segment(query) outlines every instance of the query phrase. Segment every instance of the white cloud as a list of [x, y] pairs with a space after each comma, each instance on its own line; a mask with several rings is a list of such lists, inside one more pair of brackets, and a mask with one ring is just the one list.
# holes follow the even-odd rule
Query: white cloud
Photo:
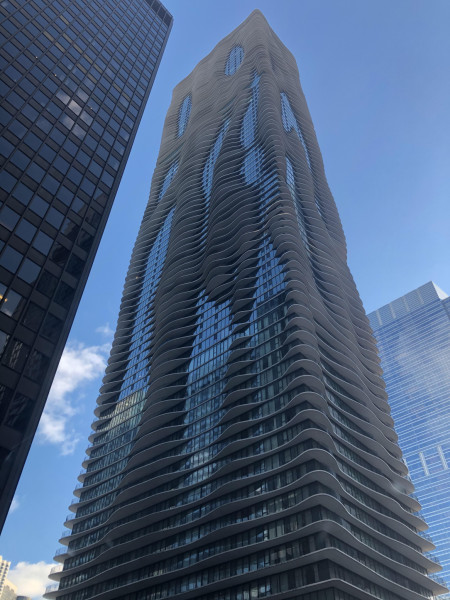
[[13, 499], [10, 506], [9, 512], [11, 513], [18, 509], [20, 505], [19, 499], [18, 499], [17, 495], [14, 495]]
[[39, 439], [43, 442], [60, 445], [62, 455], [72, 454], [79, 439], [74, 427], [70, 428], [71, 418], [78, 412], [74, 402], [74, 396], [77, 391], [79, 397], [85, 384], [101, 376], [105, 370], [106, 362], [106, 356], [110, 348], [109, 344], [98, 346], [86, 346], [81, 343], [73, 343], [67, 345], [63, 353], [39, 426]]
[[51, 569], [54, 565], [41, 561], [37, 563], [20, 562], [8, 572], [8, 578], [18, 589], [18, 593], [21, 595], [29, 596], [35, 600], [41, 599], [46, 587], [52, 583], [48, 578]]
[[99, 333], [109, 340], [110, 339], [112, 340], [114, 333], [114, 331], [110, 326], [109, 322], [95, 329], [96, 333]]

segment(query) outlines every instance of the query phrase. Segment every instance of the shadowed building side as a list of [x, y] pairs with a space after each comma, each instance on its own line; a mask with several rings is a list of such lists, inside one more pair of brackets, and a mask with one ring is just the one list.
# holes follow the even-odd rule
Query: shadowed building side
[[3, 525], [41, 415], [141, 119], [172, 26], [172, 17], [158, 0], [77, 0], [57, 0], [20, 2], [13, 0], [0, 5], [0, 24], [2, 71], [0, 178], [0, 531]]

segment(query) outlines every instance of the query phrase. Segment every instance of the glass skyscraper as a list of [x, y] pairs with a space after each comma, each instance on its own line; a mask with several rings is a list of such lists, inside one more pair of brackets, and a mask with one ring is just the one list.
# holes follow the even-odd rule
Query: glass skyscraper
[[319, 148], [299, 82], [296, 62], [257, 10], [213, 50], [175, 89], [166, 120], [148, 203], [129, 266], [115, 338], [102, 386], [84, 468], [57, 556], [62, 570], [51, 575], [58, 582], [46, 597], [62, 600], [115, 599], [244, 600], [268, 598], [275, 600], [420, 600], [444, 590], [426, 574], [439, 568], [422, 554], [434, 546], [419, 533], [425, 529], [398, 445], [385, 394], [374, 340], [346, 262], [345, 241], [336, 207], [326, 182]]
[[432, 541], [436, 546], [435, 552], [444, 570], [438, 575], [450, 584], [450, 298], [433, 283], [429, 282], [373, 312], [368, 315], [377, 341], [386, 387], [400, 445], [419, 499]]
[[0, 530], [3, 525], [102, 234], [171, 28], [172, 17], [157, 0], [8, 0], [0, 4], [1, 109], [0, 186]]

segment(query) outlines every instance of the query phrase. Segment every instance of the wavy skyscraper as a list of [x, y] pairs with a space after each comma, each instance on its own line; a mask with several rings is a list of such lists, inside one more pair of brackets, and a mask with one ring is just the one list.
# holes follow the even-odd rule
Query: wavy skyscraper
[[2, 74], [0, 89], [0, 426], [0, 527], [1, 531], [36, 430], [131, 149], [172, 25], [172, 17], [158, 0], [11, 0], [0, 4], [0, 54]]
[[420, 600], [445, 590], [426, 575], [440, 568], [422, 554], [434, 546], [419, 533], [425, 529], [397, 442], [385, 394], [374, 340], [347, 264], [345, 240], [336, 207], [326, 182], [321, 156], [293, 58], [257, 10], [214, 49], [174, 91], [166, 121], [148, 203], [130, 263], [114, 343], [98, 401], [94, 429], [61, 550], [56, 554], [64, 570], [51, 576], [60, 583], [46, 597], [64, 600], [152, 600], [156, 599], [227, 600], [270, 598], [277, 600]]

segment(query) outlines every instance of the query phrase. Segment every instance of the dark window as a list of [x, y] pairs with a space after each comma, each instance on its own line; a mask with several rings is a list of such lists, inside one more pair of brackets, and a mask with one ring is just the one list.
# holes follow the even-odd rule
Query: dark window
[[[5, 414], [9, 408], [10, 402], [13, 394], [13, 390], [3, 385], [0, 385], [0, 421], [1, 423]], [[0, 355], [1, 357], [3, 347], [1, 342], [2, 338], [2, 334], [6, 336], [6, 334], [0, 331]]]
[[0, 266], [2, 266], [11, 272], [15, 273], [19, 266], [23, 257], [21, 253], [12, 248], [8, 246], [4, 250], [3, 254], [0, 258]]
[[20, 340], [14, 339], [8, 346], [5, 351], [3, 357], [2, 362], [8, 367], [17, 371], [21, 371], [24, 365], [26, 359], [28, 355], [30, 348]]
[[5, 139], [2, 139], [0, 145], [0, 154], [4, 156], [4, 157], [8, 157], [12, 152], [14, 148], [14, 146], [9, 142]]
[[42, 142], [34, 133], [30, 132], [29, 132], [24, 139], [24, 141], [28, 146], [34, 150], [37, 150], [40, 146]]
[[70, 251], [57, 242], [56, 242], [50, 255], [51, 260], [60, 267], [64, 268], [68, 258]]
[[49, 362], [49, 358], [37, 350], [33, 350], [24, 370], [24, 375], [35, 381], [40, 381], [45, 375], [48, 368]]
[[16, 319], [18, 318], [25, 303], [24, 299], [21, 295], [11, 289], [6, 295], [2, 294], [3, 296], [3, 300], [0, 307], [0, 311], [8, 316]]
[[7, 206], [3, 206], [3, 207], [0, 211], [0, 224], [7, 228], [7, 229], [12, 230], [21, 216]]
[[35, 196], [32, 201], [30, 205], [30, 209], [37, 214], [42, 217], [43, 217], [49, 205], [48, 203], [39, 196]]
[[78, 244], [81, 248], [87, 252], [91, 249], [93, 241], [93, 236], [92, 236], [85, 231], [83, 229], [79, 235]]
[[44, 270], [41, 275], [38, 282], [37, 286], [37, 290], [43, 294], [48, 297], [52, 297], [55, 290], [58, 282], [57, 278], [48, 271]]
[[10, 336], [5, 332], [1, 330], [0, 331], [0, 357], [1, 357], [8, 341]]
[[47, 235], [41, 231], [39, 231], [32, 245], [40, 252], [45, 255], [47, 255], [51, 247], [53, 242], [52, 238]]
[[46, 216], [46, 221], [52, 225], [57, 229], [59, 229], [64, 218], [64, 215], [59, 211], [53, 207], [50, 207], [50, 208]]
[[26, 219], [22, 219], [17, 228], [16, 229], [16, 233], [20, 238], [29, 243], [32, 239], [35, 233], [37, 228], [33, 225]]
[[86, 210], [86, 205], [80, 198], [76, 197], [73, 202], [71, 206], [72, 210], [76, 213], [82, 217], [84, 214]]
[[20, 182], [16, 187], [13, 193], [13, 197], [26, 206], [31, 199], [33, 195], [33, 191], [24, 184]]
[[79, 185], [81, 181], [82, 177], [82, 173], [73, 167], [71, 167], [67, 175], [67, 176], [75, 185]]
[[35, 282], [39, 274], [41, 267], [26, 257], [18, 273], [19, 277], [28, 283], [31, 284]]
[[[40, 183], [45, 175], [45, 171], [39, 166], [35, 163], [33, 161], [27, 171], [27, 173], [35, 182]], [[39, 139], [39, 144], [41, 143]]]
[[7, 192], [11, 192], [17, 181], [17, 179], [9, 173], [7, 171], [3, 171], [0, 178], [0, 187]]
[[72, 275], [77, 278], [79, 278], [83, 270], [84, 265], [84, 261], [75, 255], [72, 255], [69, 260], [68, 264], [67, 265], [67, 272], [68, 272]]
[[55, 178], [48, 174], [47, 174], [42, 184], [44, 188], [48, 190], [51, 194], [55, 194], [60, 184], [59, 183]]
[[101, 215], [92, 208], [90, 208], [87, 212], [86, 217], [86, 221], [90, 224], [95, 228], [97, 228], [101, 220]]
[[59, 337], [64, 322], [53, 315], [49, 313], [46, 317], [41, 331], [41, 334], [53, 342], [56, 343]]
[[74, 193], [70, 191], [67, 187], [63, 185], [58, 192], [57, 196], [59, 200], [61, 200], [66, 206], [70, 206], [74, 196]]
[[24, 325], [33, 330], [34, 331], [38, 331], [43, 319], [44, 314], [44, 310], [35, 304], [31, 302], [27, 308], [22, 321]]
[[69, 286], [64, 282], [60, 282], [54, 300], [64, 308], [67, 309], [70, 307], [74, 294], [74, 289]]
[[67, 218], [66, 219], [62, 228], [61, 231], [69, 240], [74, 241], [75, 241], [79, 228], [80, 227], [71, 220]]
[[39, 151], [39, 155], [50, 163], [53, 161], [56, 155], [56, 152], [46, 144], [44, 144]]
[[30, 159], [22, 152], [20, 150], [16, 150], [16, 151], [10, 160], [14, 164], [21, 170], [25, 170], [29, 163], [30, 163]]
[[28, 397], [17, 392], [13, 401], [9, 403], [8, 410], [4, 423], [7, 426], [21, 432], [25, 431], [32, 413], [34, 406], [34, 401]]

